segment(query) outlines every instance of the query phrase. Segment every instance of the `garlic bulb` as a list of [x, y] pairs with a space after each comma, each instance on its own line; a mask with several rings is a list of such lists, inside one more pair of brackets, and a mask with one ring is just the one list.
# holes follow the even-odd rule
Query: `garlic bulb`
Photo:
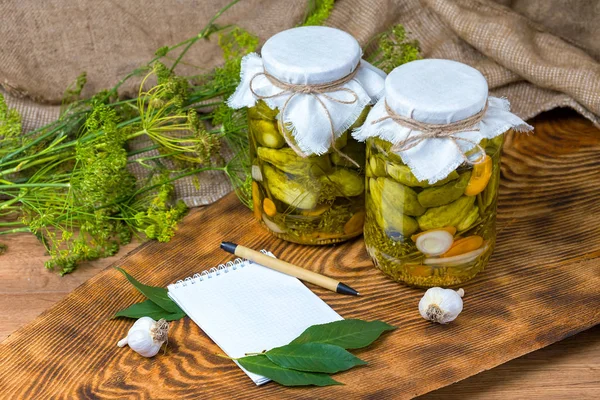
[[127, 337], [118, 342], [118, 347], [123, 347], [127, 345], [136, 352], [145, 357], [152, 357], [156, 355], [162, 346], [167, 340], [168, 336], [169, 324], [163, 319], [156, 321], [149, 317], [142, 317], [135, 322], [128, 332]]
[[419, 303], [419, 311], [422, 317], [433, 322], [443, 324], [453, 321], [459, 315], [463, 308], [463, 303], [462, 298], [464, 295], [464, 291], [462, 288], [456, 291], [449, 289], [445, 289], [438, 287], [434, 287], [427, 290]]

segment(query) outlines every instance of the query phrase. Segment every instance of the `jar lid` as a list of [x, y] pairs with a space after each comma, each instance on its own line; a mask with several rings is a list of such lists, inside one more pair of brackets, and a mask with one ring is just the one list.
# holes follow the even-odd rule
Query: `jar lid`
[[432, 184], [444, 178], [464, 162], [473, 162], [466, 154], [484, 139], [491, 139], [511, 129], [530, 132], [533, 128], [511, 112], [508, 100], [488, 96], [487, 82], [481, 73], [470, 66], [449, 60], [427, 59], [408, 63], [394, 69], [385, 80], [385, 97], [380, 99], [370, 112], [363, 126], [353, 132], [353, 136], [361, 142], [374, 136], [393, 143], [392, 149], [411, 170], [418, 179]]
[[278, 33], [269, 39], [262, 48], [262, 58], [253, 52], [242, 59], [241, 66], [240, 83], [233, 94], [227, 101], [228, 106], [235, 109], [254, 106], [258, 100], [263, 100], [270, 108], [280, 110], [277, 118], [289, 146], [301, 156], [320, 155], [330, 151], [336, 140], [355, 123], [366, 106], [375, 102], [383, 95], [386, 73], [361, 59], [362, 52], [357, 40], [344, 31], [328, 27], [313, 26], [295, 28]]
[[393, 70], [388, 76], [385, 83], [385, 95], [388, 105], [396, 114], [408, 117], [418, 121], [434, 124], [445, 124], [465, 119], [478, 113], [484, 108], [488, 97], [488, 86], [485, 77], [477, 70], [467, 65], [455, 61], [438, 59], [426, 59], [407, 63]]
[[349, 34], [338, 29], [320, 26], [308, 26], [290, 29], [278, 33], [267, 40], [261, 51], [265, 70], [279, 80], [294, 84], [317, 84], [335, 81], [349, 75], [358, 65], [362, 56], [362, 50], [357, 40]]

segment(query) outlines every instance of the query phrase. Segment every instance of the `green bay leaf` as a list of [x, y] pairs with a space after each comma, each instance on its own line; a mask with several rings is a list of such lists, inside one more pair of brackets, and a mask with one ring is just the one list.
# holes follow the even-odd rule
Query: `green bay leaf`
[[132, 318], [140, 318], [146, 316], [156, 320], [163, 319], [170, 321], [178, 320], [186, 316], [186, 315], [183, 311], [176, 313], [169, 312], [160, 307], [150, 300], [147, 300], [143, 302], [134, 304], [127, 308], [117, 312], [113, 318], [121, 317]]
[[143, 284], [138, 281], [121, 268], [115, 268], [122, 273], [133, 286], [147, 298], [166, 311], [170, 313], [183, 313], [180, 307], [172, 300], [168, 296], [167, 289], [160, 287], [155, 287]]
[[334, 345], [322, 343], [301, 343], [299, 344], [290, 344], [272, 349], [265, 353], [266, 357], [279, 366], [296, 370], [312, 372], [334, 373], [347, 370], [355, 366], [368, 364], [341, 347]]
[[272, 362], [264, 355], [257, 355], [244, 357], [236, 360], [240, 365], [249, 371], [266, 377], [284, 386], [298, 386], [311, 385], [318, 386], [341, 385], [341, 383], [336, 381], [326, 374], [320, 373], [313, 373], [284, 368]]
[[382, 321], [365, 321], [357, 319], [347, 319], [329, 323], [312, 326], [308, 328], [298, 337], [290, 343], [293, 344], [310, 343], [308, 342], [331, 344], [347, 349], [356, 349], [368, 346], [380, 336], [383, 332], [394, 330], [397, 328]]

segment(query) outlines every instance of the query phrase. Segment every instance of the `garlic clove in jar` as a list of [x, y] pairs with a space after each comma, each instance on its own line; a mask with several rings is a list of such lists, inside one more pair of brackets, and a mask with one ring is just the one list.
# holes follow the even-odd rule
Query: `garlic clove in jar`
[[156, 321], [149, 317], [142, 317], [135, 322], [128, 332], [127, 337], [118, 342], [118, 347], [123, 347], [127, 345], [139, 354], [145, 357], [152, 357], [156, 355], [162, 346], [167, 340], [168, 336], [169, 324], [163, 319]]
[[446, 324], [456, 319], [463, 309], [463, 301], [464, 291], [462, 288], [456, 291], [451, 289], [445, 289], [438, 287], [434, 287], [427, 290], [419, 303], [419, 312], [423, 318], [435, 323]]
[[437, 256], [446, 253], [452, 246], [454, 241], [453, 239], [453, 235], [446, 230], [438, 229], [425, 232], [416, 238], [416, 246], [420, 252], [428, 256]]

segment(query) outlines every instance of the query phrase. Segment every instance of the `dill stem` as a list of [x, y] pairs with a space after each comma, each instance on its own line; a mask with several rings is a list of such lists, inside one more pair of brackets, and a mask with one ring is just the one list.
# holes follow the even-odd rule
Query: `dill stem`
[[[56, 155], [52, 156], [36, 160], [23, 166], [20, 164], [13, 168], [6, 170], [0, 171], [0, 176], [3, 176], [11, 173], [20, 172], [25, 170], [36, 165], [42, 164], [46, 162], [47, 161], [51, 161], [57, 159]], [[70, 159], [68, 157], [67, 159], [62, 159], [64, 160], [62, 161]]]
[[179, 55], [171, 67], [169, 71], [173, 72], [175, 68], [179, 63], [183, 57], [194, 43], [195, 43], [200, 39], [206, 37], [210, 33], [218, 32], [229, 27], [222, 28], [212, 31], [213, 25], [216, 20], [226, 11], [231, 7], [236, 4], [239, 0], [233, 0], [225, 6], [218, 11], [209, 21], [203, 30], [198, 35], [193, 38], [189, 39], [189, 42]]
[[206, 171], [222, 171], [226, 170], [222, 167], [204, 167], [189, 171], [166, 180], [147, 187], [144, 187], [136, 191], [130, 198], [131, 199], [137, 196], [146, 192], [154, 189], [163, 185], [167, 183], [172, 182], [185, 177], [197, 174], [198, 173]]
[[0, 231], [0, 235], [10, 234], [24, 232], [31, 232], [31, 230], [27, 227], [22, 227], [20, 228], [16, 228], [8, 230], [4, 230]]
[[21, 222], [20, 221], [6, 222], [2, 221], [4, 222], [0, 222], [0, 227], [17, 226], [23, 226], [25, 225]]
[[[0, 185], [0, 190], [4, 189], [25, 188], [35, 188], [48, 187], [69, 188], [71, 184], [65, 183], [32, 183], [14, 184], [10, 183], [12, 184]], [[8, 181], [3, 181], [6, 182]]]

